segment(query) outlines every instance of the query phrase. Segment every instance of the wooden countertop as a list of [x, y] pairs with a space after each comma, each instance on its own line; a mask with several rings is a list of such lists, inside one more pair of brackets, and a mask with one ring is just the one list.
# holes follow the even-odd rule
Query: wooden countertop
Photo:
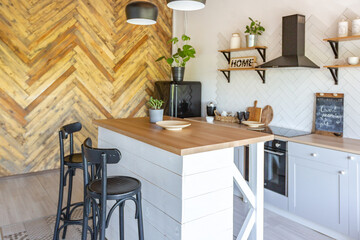
[[360, 140], [348, 138], [334, 137], [315, 134], [312, 134], [308, 135], [291, 138], [289, 138], [289, 141], [320, 147], [326, 148], [334, 150], [346, 152], [360, 155]]
[[[281, 136], [274, 135], [276, 139], [294, 142], [318, 147], [326, 148], [334, 150], [346, 152], [360, 155], [360, 140], [348, 138], [344, 138], [328, 136], [321, 135], [315, 134], [311, 134], [303, 136], [295, 137], [290, 138]], [[235, 123], [225, 123], [227, 122], [214, 121], [214, 125], [218, 125], [227, 127], [243, 129], [247, 129], [249, 127]], [[199, 121], [206, 121], [206, 118], [192, 118], [188, 120]]]
[[[239, 146], [261, 142], [269, 141], [274, 139], [274, 135], [246, 130], [241, 129], [237, 129], [196, 121], [191, 121], [192, 125], [180, 131], [169, 131], [149, 122], [149, 118], [127, 118], [123, 119], [94, 120], [93, 123], [99, 126], [146, 143], [181, 156], [186, 155], [203, 152]], [[165, 117], [164, 120], [174, 119], [175, 120], [183, 120], [178, 118]]]

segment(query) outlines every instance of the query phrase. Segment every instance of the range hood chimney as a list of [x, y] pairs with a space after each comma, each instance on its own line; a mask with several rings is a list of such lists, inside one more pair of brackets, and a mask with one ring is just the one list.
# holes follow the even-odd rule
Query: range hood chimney
[[305, 16], [297, 14], [295, 15], [287, 16], [283, 17], [282, 28], [282, 56], [270, 61], [263, 64], [258, 67], [262, 68], [292, 68], [296, 67], [315, 68], [320, 68], [315, 63], [305, 56]]

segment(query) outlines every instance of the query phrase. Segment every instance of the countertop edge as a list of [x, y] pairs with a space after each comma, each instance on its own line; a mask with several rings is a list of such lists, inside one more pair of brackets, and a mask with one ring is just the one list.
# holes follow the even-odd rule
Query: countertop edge
[[[356, 139], [346, 138], [342, 138], [327, 136], [316, 134], [311, 134], [307, 135], [301, 136], [291, 138], [275, 135], [275, 139], [287, 141], [302, 144], [308, 145], [316, 147], [326, 148], [332, 150], [333, 150], [350, 153], [360, 155], [360, 140]], [[239, 123], [234, 123], [233, 122], [234, 126], [231, 126], [231, 124], [227, 125], [223, 125], [221, 126], [228, 127], [238, 128]], [[334, 146], [336, 144], [344, 144], [353, 145], [354, 147]], [[196, 121], [204, 121], [206, 120], [191, 119], [191, 118], [187, 120]], [[326, 142], [328, 142], [333, 142], [330, 144]], [[340, 142], [336, 142], [340, 140], [342, 141]], [[352, 143], [346, 143], [348, 142], [354, 142]], [[318, 142], [313, 142], [316, 140]], [[359, 147], [355, 147], [355, 144], [357, 146]]]
[[270, 134], [264, 136], [251, 139], [235, 141], [227, 143], [211, 144], [211, 145], [195, 147], [191, 148], [181, 149], [175, 148], [168, 145], [165, 148], [162, 143], [155, 142], [150, 139], [146, 137], [142, 137], [136, 134], [131, 133], [112, 126], [108, 124], [104, 123], [104, 121], [99, 119], [95, 119], [91, 121], [97, 126], [116, 132], [123, 135], [145, 143], [161, 149], [175, 154], [181, 156], [183, 156], [210, 151], [213, 151], [228, 148], [236, 147], [259, 142], [263, 142], [270, 141], [274, 139], [274, 135]]

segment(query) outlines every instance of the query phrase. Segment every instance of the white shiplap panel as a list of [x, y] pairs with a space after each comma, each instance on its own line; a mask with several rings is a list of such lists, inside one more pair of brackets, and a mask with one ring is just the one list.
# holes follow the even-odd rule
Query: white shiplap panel
[[[233, 187], [228, 188], [206, 194], [188, 199], [184, 200], [184, 204], [183, 209], [184, 209], [183, 216], [183, 223], [185, 223], [216, 213], [233, 207]], [[208, 210], [211, 209], [211, 211]]]
[[142, 184], [142, 198], [155, 206], [161, 211], [165, 212], [172, 218], [181, 223], [182, 211], [182, 207], [173, 207], [176, 206], [181, 206], [181, 199], [176, 197], [144, 179], [140, 176], [130, 171], [124, 167], [120, 165], [114, 166], [109, 166], [108, 171], [113, 175], [122, 175], [134, 177], [140, 180]]
[[231, 147], [227, 149], [224, 149], [194, 154], [185, 156], [183, 160], [184, 164], [183, 169], [183, 173], [185, 176], [213, 170], [232, 166], [232, 162], [228, 160], [234, 158], [234, 151]]
[[119, 148], [119, 149], [123, 149], [133, 154], [149, 161], [171, 171], [181, 175], [182, 171], [182, 157], [178, 155], [165, 151], [159, 148], [154, 148], [153, 146], [125, 136], [104, 128], [99, 127], [99, 133], [98, 138], [111, 144]]
[[232, 167], [226, 167], [228, 168], [223, 168], [215, 170], [197, 174], [186, 176], [183, 180], [183, 199], [186, 199], [209, 193], [230, 187], [233, 187]]
[[[182, 239], [191, 240], [197, 240], [201, 239], [212, 240], [220, 240], [225, 239], [223, 240], [233, 239], [233, 234], [232, 230], [233, 222], [233, 207], [224, 211], [219, 212], [215, 214], [187, 223], [183, 225], [182, 234]], [[225, 221], [219, 221], [219, 219], [223, 219]], [[204, 229], [203, 231], [199, 231], [199, 229]]]

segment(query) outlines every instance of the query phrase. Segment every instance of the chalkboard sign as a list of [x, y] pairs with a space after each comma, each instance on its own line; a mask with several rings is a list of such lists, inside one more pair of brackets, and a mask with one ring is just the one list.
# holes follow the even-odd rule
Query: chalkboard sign
[[344, 107], [344, 94], [322, 93], [316, 93], [316, 102], [315, 125], [315, 133], [326, 135], [343, 136]]

